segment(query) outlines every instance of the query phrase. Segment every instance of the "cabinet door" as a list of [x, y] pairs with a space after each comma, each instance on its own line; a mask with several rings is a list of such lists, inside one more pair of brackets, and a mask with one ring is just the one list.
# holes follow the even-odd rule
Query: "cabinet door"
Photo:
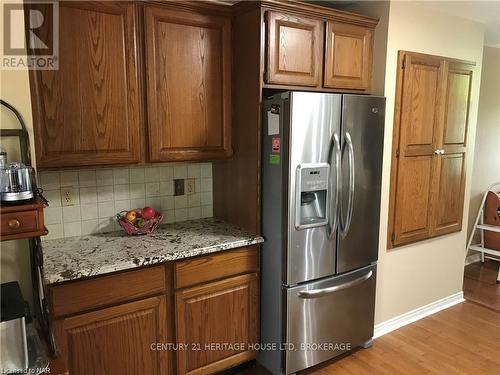
[[54, 327], [56, 342], [62, 355], [65, 360], [71, 375], [108, 375], [141, 374], [164, 375], [168, 374], [168, 351], [152, 349], [156, 343], [167, 343], [166, 327], [167, 321], [165, 296], [151, 298], [61, 319], [54, 322]]
[[442, 152], [437, 156], [436, 179], [437, 183], [433, 204], [433, 234], [437, 235], [459, 231], [462, 227], [465, 181], [465, 164], [466, 144], [472, 72], [471, 67], [464, 64], [448, 63], [444, 87], [443, 115], [438, 132], [438, 148]]
[[[132, 3], [110, 2], [103, 3], [79, 2], [60, 2], [59, 7], [59, 70], [31, 71], [32, 99], [37, 162], [38, 167], [57, 167], [133, 163], [140, 161], [140, 106], [135, 35], [136, 27], [135, 7]], [[41, 11], [46, 12], [41, 4]], [[45, 17], [52, 17], [49, 12]]]
[[225, 157], [231, 154], [230, 129], [230, 19], [226, 17], [193, 13], [150, 6], [145, 6], [145, 19], [146, 55], [149, 154], [152, 161], [198, 160]]
[[248, 348], [229, 347], [228, 344], [246, 344], [257, 343], [259, 326], [258, 315], [259, 302], [258, 289], [258, 274], [249, 274], [230, 278], [180, 291], [176, 293], [176, 330], [178, 343], [188, 345], [186, 350], [178, 350], [177, 355], [177, 374], [204, 374], [213, 373], [249, 360], [255, 358], [256, 353]]
[[392, 174], [392, 181], [391, 192], [394, 196], [393, 219], [393, 246], [415, 241], [429, 237], [431, 233], [431, 217], [430, 212], [433, 192], [435, 166], [434, 160], [438, 142], [437, 125], [440, 119], [441, 87], [444, 75], [444, 63], [438, 58], [423, 56], [402, 55], [404, 67], [404, 79], [399, 83], [398, 92], [401, 96], [397, 105], [400, 106], [399, 117], [395, 119], [395, 128], [399, 127], [399, 140], [396, 152], [393, 158], [393, 166], [396, 170]]
[[323, 21], [275, 12], [269, 10], [266, 14], [267, 20], [267, 67], [266, 82], [272, 84], [304, 86], [316, 87], [320, 84], [322, 69], [323, 25]]
[[368, 91], [371, 83], [373, 36], [373, 30], [364, 27], [336, 22], [327, 22], [326, 41], [325, 64], [324, 87], [331, 88], [353, 89]]

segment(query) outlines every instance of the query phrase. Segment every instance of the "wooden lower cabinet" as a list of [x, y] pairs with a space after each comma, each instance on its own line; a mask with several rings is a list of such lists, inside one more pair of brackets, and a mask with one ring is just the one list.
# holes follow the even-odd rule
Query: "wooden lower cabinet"
[[168, 351], [152, 350], [151, 345], [155, 343], [167, 343], [167, 312], [165, 296], [158, 296], [61, 319], [54, 321], [54, 331], [57, 344], [71, 375], [109, 375], [140, 374], [163, 375], [168, 374]]
[[229, 278], [179, 291], [175, 293], [176, 325], [177, 343], [186, 345], [186, 349], [177, 351], [177, 374], [211, 374], [255, 358], [256, 352], [249, 350], [248, 344], [258, 343], [259, 309], [259, 279], [258, 274], [254, 273]]

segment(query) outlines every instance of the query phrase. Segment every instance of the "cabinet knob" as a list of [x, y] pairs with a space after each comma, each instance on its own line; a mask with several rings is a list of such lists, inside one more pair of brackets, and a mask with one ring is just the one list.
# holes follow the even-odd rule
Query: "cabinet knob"
[[437, 149], [433, 152], [437, 155], [443, 155], [445, 152], [445, 150], [443, 149]]
[[8, 222], [8, 227], [12, 229], [16, 229], [20, 227], [20, 223], [18, 219], [10, 219]]

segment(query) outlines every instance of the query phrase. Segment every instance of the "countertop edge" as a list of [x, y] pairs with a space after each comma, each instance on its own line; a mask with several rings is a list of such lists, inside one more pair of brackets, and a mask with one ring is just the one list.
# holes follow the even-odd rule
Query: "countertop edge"
[[91, 277], [109, 274], [115, 272], [124, 271], [147, 266], [161, 264], [166, 262], [189, 258], [201, 255], [225, 251], [235, 249], [241, 247], [259, 244], [264, 242], [264, 238], [260, 236], [256, 236], [251, 239], [218, 244], [207, 247], [196, 248], [177, 252], [161, 254], [151, 259], [135, 259], [107, 266], [101, 266], [98, 270], [84, 269], [73, 275], [63, 279], [60, 275], [43, 276], [47, 286], [53, 286], [60, 283], [75, 281]]

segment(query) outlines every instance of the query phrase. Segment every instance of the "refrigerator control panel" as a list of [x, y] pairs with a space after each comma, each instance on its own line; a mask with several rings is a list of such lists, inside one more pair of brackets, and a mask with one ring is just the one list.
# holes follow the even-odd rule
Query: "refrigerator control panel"
[[296, 196], [295, 225], [296, 229], [300, 230], [315, 227], [326, 225], [328, 222], [328, 193], [329, 165], [326, 163], [319, 163], [315, 164], [302, 164], [297, 167], [296, 182]]
[[301, 191], [306, 191], [327, 190], [328, 182], [329, 166], [327, 165], [316, 167], [309, 167], [306, 165], [300, 167], [301, 179]]

